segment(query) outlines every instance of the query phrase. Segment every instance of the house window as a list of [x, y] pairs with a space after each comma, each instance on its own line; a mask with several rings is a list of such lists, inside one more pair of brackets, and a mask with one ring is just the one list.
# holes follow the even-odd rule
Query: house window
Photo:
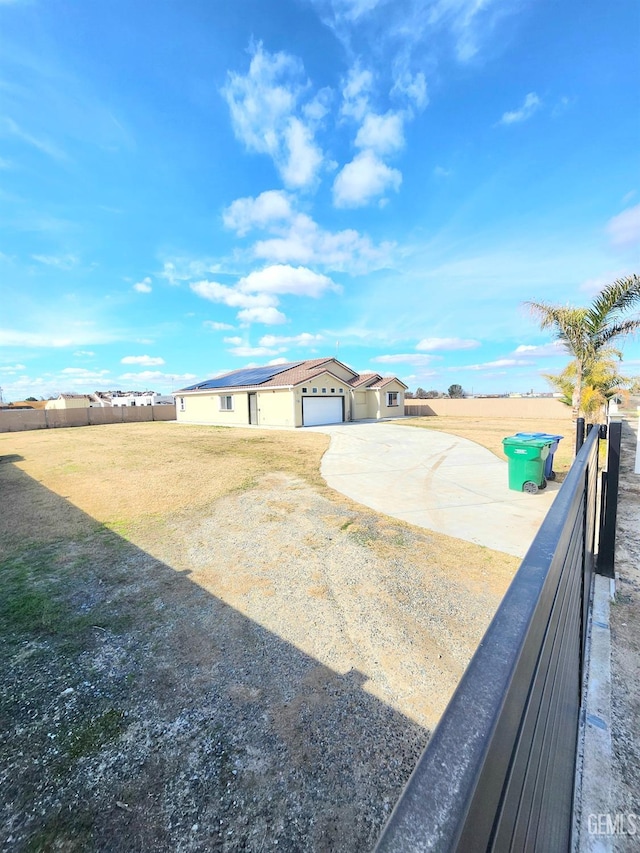
[[318, 391], [317, 387], [313, 387], [315, 388], [312, 388], [312, 393], [316, 394]]
[[223, 395], [219, 397], [220, 403], [220, 411], [233, 411], [233, 395]]
[[387, 407], [398, 407], [398, 392], [387, 392]]
[[307, 393], [307, 388], [305, 387], [302, 388], [302, 393], [305, 394]]
[[339, 392], [340, 394], [344, 393], [343, 390], [343, 388], [339, 388]]
[[326, 388], [322, 388], [322, 393], [325, 394], [327, 393], [327, 389]]
[[183, 397], [181, 397], [179, 398], [180, 404], [180, 411], [183, 412], [185, 411], [185, 401]]
[[332, 388], [330, 389], [332, 394], [335, 394], [335, 388]]

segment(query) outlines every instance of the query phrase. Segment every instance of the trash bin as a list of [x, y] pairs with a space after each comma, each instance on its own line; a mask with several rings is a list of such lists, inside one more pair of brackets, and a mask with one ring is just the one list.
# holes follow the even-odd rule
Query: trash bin
[[503, 448], [508, 460], [508, 483], [510, 489], [533, 494], [546, 487], [546, 481], [544, 471], [545, 463], [550, 451], [551, 442], [547, 439], [533, 438], [525, 438], [514, 435], [503, 439]]
[[559, 442], [565, 437], [557, 434], [539, 433], [526, 433], [516, 433], [515, 436], [526, 438], [539, 438], [548, 440], [552, 442], [550, 448], [549, 455], [545, 461], [545, 476], [547, 480], [551, 481], [556, 479], [556, 474], [553, 469], [553, 465], [554, 455], [558, 448]]

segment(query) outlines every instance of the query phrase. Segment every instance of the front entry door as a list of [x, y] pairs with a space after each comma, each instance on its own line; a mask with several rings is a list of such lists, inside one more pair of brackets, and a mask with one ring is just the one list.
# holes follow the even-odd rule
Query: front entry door
[[257, 397], [256, 393], [248, 393], [249, 403], [249, 423], [254, 425], [258, 424], [258, 418]]

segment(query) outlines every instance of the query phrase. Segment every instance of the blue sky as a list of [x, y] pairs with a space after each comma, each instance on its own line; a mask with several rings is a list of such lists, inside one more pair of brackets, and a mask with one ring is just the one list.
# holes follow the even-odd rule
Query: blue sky
[[[636, 0], [333, 0], [135, 0], [87, 3], [83, 0], [0, 0], [0, 379], [5, 401], [64, 392], [123, 389], [168, 391], [246, 365], [335, 355], [355, 369], [397, 374], [411, 387], [445, 389], [454, 382], [478, 394], [550, 389], [540, 374], [560, 369], [567, 361], [521, 306], [528, 299], [584, 304], [606, 282], [640, 268], [640, 68], [637, 37], [640, 13]], [[640, 374], [640, 343], [624, 343], [626, 373]]]

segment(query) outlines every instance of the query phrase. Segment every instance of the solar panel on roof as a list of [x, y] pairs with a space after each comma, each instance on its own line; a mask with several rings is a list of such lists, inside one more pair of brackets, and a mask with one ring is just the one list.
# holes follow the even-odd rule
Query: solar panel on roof
[[283, 364], [242, 369], [224, 375], [189, 387], [182, 390], [203, 390], [258, 385], [267, 381], [281, 373], [297, 366], [303, 362], [295, 362]]

